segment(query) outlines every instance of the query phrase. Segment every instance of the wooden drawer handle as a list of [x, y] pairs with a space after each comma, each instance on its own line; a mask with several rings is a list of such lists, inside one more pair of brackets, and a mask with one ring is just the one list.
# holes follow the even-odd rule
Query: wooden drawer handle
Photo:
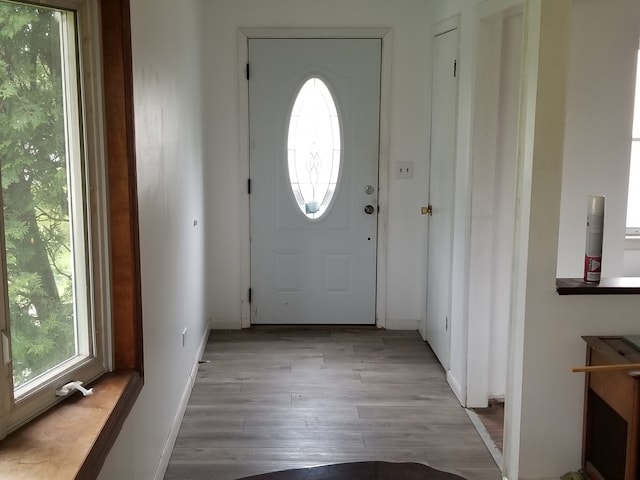
[[620, 364], [598, 365], [589, 366], [572, 368], [571, 371], [573, 373], [586, 372], [586, 373], [593, 372], [609, 372], [631, 370], [640, 370], [640, 363], [631, 363], [627, 364]]

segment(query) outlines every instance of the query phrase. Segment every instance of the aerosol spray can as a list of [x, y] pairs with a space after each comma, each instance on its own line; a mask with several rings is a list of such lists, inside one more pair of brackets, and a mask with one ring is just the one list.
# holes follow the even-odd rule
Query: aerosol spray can
[[586, 241], [584, 271], [584, 282], [596, 284], [600, 282], [601, 274], [602, 250], [603, 241], [605, 198], [604, 196], [593, 195], [589, 196], [588, 203], [586, 230]]

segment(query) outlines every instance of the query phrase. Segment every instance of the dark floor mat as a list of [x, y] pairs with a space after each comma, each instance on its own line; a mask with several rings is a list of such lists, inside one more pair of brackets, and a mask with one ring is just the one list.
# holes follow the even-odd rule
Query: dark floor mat
[[356, 462], [281, 471], [246, 477], [239, 480], [464, 480], [463, 477], [440, 471], [419, 463], [401, 463], [379, 462]]

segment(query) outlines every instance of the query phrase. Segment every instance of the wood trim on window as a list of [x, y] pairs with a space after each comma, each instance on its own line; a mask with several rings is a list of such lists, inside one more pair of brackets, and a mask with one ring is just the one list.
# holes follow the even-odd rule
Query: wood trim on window
[[136, 176], [133, 104], [133, 84], [129, 0], [101, 0], [103, 48], [105, 108], [107, 162], [108, 166], [112, 288], [114, 329], [117, 333], [114, 337], [114, 365], [116, 369], [133, 369], [143, 374], [141, 297]]

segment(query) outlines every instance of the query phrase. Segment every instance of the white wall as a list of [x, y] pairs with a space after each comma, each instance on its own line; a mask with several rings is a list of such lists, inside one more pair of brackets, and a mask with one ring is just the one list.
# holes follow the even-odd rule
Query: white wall
[[420, 207], [425, 204], [426, 190], [429, 121], [429, 48], [430, 34], [426, 3], [421, 0], [329, 0], [321, 2], [310, 0], [210, 0], [205, 3], [204, 15], [207, 25], [205, 66], [207, 93], [203, 100], [206, 110], [205, 133], [208, 157], [205, 173], [208, 226], [207, 246], [208, 252], [209, 302], [207, 306], [214, 328], [240, 328], [242, 303], [249, 285], [242, 285], [241, 269], [248, 262], [247, 253], [241, 250], [241, 236], [247, 234], [248, 209], [245, 172], [249, 160], [241, 157], [240, 119], [239, 88], [247, 88], [238, 63], [237, 30], [242, 27], [388, 27], [393, 29], [390, 123], [390, 166], [399, 161], [415, 161], [415, 177], [410, 180], [395, 180], [391, 174], [388, 201], [388, 237], [386, 317], [388, 324], [417, 325], [421, 315], [422, 298], [426, 295], [423, 276], [424, 217], [420, 215]]
[[[630, 21], [621, 27], [613, 19], [606, 21], [618, 0], [611, 2], [593, 2], [592, 6], [585, 0], [576, 1], [569, 69], [569, 86], [567, 102], [567, 117], [558, 256], [558, 277], [583, 277], [587, 200], [589, 194], [605, 194], [606, 202], [602, 276], [621, 276], [624, 271], [624, 240], [635, 79], [638, 39], [636, 22]], [[601, 15], [592, 14], [593, 9], [599, 9]]]
[[[160, 459], [183, 395], [203, 337], [207, 329], [204, 301], [204, 228], [202, 150], [201, 20], [200, 3], [193, 0], [131, 0], [137, 169], [139, 204], [144, 342], [144, 387], [100, 475], [100, 480], [152, 479], [164, 459]], [[188, 327], [185, 347], [182, 346], [181, 331]]]
[[[521, 132], [523, 136], [519, 211], [520, 216], [516, 282], [518, 286], [515, 298], [510, 376], [507, 396], [505, 463], [507, 478], [531, 479], [554, 478], [580, 467], [584, 384], [584, 375], [569, 373], [570, 367], [584, 363], [585, 345], [580, 336], [622, 334], [636, 331], [640, 296], [558, 296], [554, 289], [561, 218], [560, 188], [571, 188], [571, 182], [563, 175], [563, 158], [570, 165], [577, 160], [572, 156], [586, 154], [573, 143], [595, 139], [617, 152], [618, 130], [597, 121], [587, 122], [580, 116], [590, 112], [597, 113], [597, 105], [608, 108], [598, 93], [582, 98], [584, 105], [573, 104], [575, 83], [567, 83], [567, 78], [575, 78], [575, 68], [583, 63], [574, 57], [585, 58], [604, 69], [610, 57], [626, 51], [630, 62], [637, 46], [640, 5], [634, 0], [616, 0], [605, 8], [599, 0], [529, 0], [528, 8], [524, 101], [525, 107]], [[618, 67], [619, 85], [606, 93], [612, 104], [621, 105], [618, 96], [624, 95], [625, 81]], [[596, 88], [602, 76], [582, 78], [583, 88]], [[615, 126], [619, 123], [614, 114], [605, 109], [609, 123]], [[578, 137], [574, 135], [575, 121], [587, 130]], [[598, 164], [593, 173], [597, 180], [603, 171]], [[601, 37], [601, 43], [593, 43], [592, 36]], [[563, 139], [566, 106], [566, 135]], [[608, 162], [609, 156], [601, 156], [603, 162]], [[596, 79], [592, 87], [588, 81]], [[562, 66], [568, 64], [568, 73]]]

